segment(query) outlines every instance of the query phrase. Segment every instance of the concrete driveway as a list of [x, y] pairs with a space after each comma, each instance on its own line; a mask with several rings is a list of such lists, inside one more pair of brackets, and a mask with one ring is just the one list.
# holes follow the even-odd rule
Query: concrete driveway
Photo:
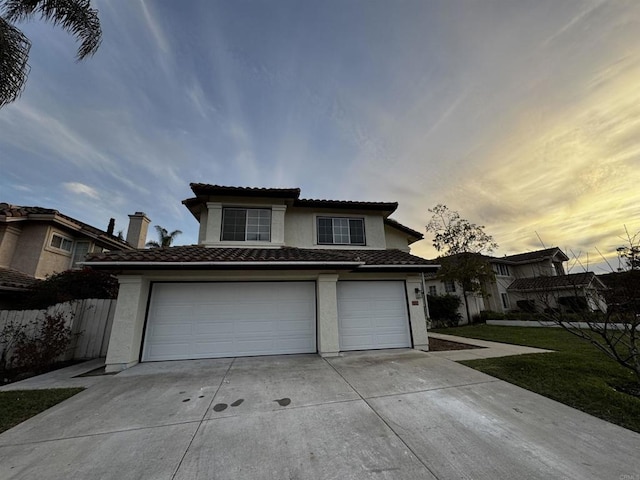
[[7, 479], [238, 479], [551, 479], [640, 479], [640, 439], [639, 435], [435, 355], [409, 350], [352, 353], [331, 360], [309, 355], [146, 363], [102, 380], [76, 396], [0, 435], [0, 478]]

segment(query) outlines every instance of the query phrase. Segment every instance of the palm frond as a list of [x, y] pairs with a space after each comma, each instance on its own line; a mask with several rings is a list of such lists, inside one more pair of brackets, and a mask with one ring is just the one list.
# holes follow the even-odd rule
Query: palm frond
[[31, 44], [27, 37], [18, 29], [0, 16], [0, 107], [1, 107], [13, 101], [21, 95], [29, 73], [28, 57]]
[[2, 13], [7, 21], [14, 22], [32, 19], [36, 14], [40, 14], [41, 19], [60, 26], [75, 36], [81, 43], [77, 53], [77, 59], [81, 60], [95, 53], [101, 44], [102, 33], [97, 9], [91, 9], [90, 0], [5, 0]]

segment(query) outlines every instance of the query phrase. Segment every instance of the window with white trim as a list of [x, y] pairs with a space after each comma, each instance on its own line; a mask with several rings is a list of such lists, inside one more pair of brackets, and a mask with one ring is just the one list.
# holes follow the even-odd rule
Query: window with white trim
[[90, 241], [77, 241], [74, 249], [71, 268], [78, 268], [81, 266], [77, 263], [84, 261], [86, 256], [89, 251], [90, 245]]
[[501, 293], [501, 297], [503, 308], [508, 309], [510, 308], [509, 298], [507, 293]]
[[271, 209], [245, 208], [223, 208], [223, 216], [221, 237], [221, 241], [270, 241], [271, 213]]
[[71, 253], [73, 248], [73, 240], [53, 232], [50, 242], [50, 246], [56, 249], [65, 251], [66, 252]]
[[317, 217], [317, 228], [318, 244], [325, 245], [365, 245], [364, 218], [333, 217]]
[[504, 264], [495, 264], [494, 266], [494, 270], [496, 274], [503, 276], [509, 276], [510, 274], [509, 270], [508, 265]]
[[428, 295], [432, 296], [436, 296], [437, 294], [437, 287], [435, 286], [429, 286], [428, 288], [429, 292]]
[[455, 281], [444, 281], [445, 291], [447, 293], [454, 293], [456, 292]]

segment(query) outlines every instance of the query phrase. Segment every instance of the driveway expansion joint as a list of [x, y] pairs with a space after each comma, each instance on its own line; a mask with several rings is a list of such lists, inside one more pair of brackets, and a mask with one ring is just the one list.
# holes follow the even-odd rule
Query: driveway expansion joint
[[228, 366], [215, 392], [212, 397], [210, 402], [206, 409], [205, 409], [201, 419], [198, 421], [198, 425], [194, 432], [171, 477], [172, 480], [175, 478], [183, 463], [185, 458], [195, 439], [198, 433], [206, 418], [207, 414], [213, 403], [220, 389], [225, 382], [225, 380], [234, 363], [235, 363], [236, 357], [234, 357]]
[[65, 437], [61, 437], [25, 442], [18, 442], [7, 444], [0, 444], [0, 449], [13, 446], [21, 446], [43, 444], [60, 441], [96, 437], [100, 436], [148, 430], [174, 426], [193, 424], [197, 423], [201, 423], [201, 420], [190, 420], [188, 421], [176, 422], [157, 425], [152, 425], [132, 428], [115, 430], [78, 435], [74, 435]]
[[354, 387], [337, 369], [334, 365], [333, 365], [325, 358], [322, 359], [339, 375], [370, 409], [391, 431], [396, 437], [411, 453], [415, 458], [435, 479], [439, 480], [439, 478], [433, 470], [427, 466], [427, 465], [420, 457], [417, 453], [402, 437], [390, 424], [387, 420], [380, 415], [373, 407]]
[[500, 379], [492, 379], [494, 380], [489, 380], [469, 383], [456, 385], [450, 385], [439, 387], [429, 388], [425, 389], [394, 393], [381, 395], [377, 395], [365, 397], [361, 397], [364, 399], [374, 399], [390, 397], [417, 393], [434, 391], [451, 389], [456, 388], [460, 388], [478, 385], [488, 384], [493, 383], [500, 382]]

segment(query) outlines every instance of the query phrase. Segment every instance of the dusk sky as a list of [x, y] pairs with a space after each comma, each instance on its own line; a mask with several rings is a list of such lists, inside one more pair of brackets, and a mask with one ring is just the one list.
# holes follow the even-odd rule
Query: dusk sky
[[[633, 0], [472, 0], [172, 1], [94, 0], [103, 28], [103, 42], [95, 57], [75, 63], [76, 40], [63, 30], [41, 22], [18, 24], [32, 42], [29, 80], [21, 98], [0, 110], [0, 202], [51, 208], [105, 230], [110, 217], [116, 217], [116, 231], [127, 228], [129, 212], [145, 211], [154, 224], [183, 231], [176, 244], [195, 244], [199, 225], [180, 201], [191, 196], [189, 182], [239, 186], [300, 187], [304, 198], [400, 202], [393, 218], [423, 233], [432, 206], [442, 202], [475, 223], [483, 224], [500, 246], [496, 256], [542, 248], [540, 241], [579, 255], [581, 264], [603, 274], [595, 248], [613, 255], [626, 225], [630, 232], [640, 231], [640, 2]], [[411, 252], [429, 258], [437, 256], [427, 235]], [[572, 274], [583, 269], [572, 259]]]

